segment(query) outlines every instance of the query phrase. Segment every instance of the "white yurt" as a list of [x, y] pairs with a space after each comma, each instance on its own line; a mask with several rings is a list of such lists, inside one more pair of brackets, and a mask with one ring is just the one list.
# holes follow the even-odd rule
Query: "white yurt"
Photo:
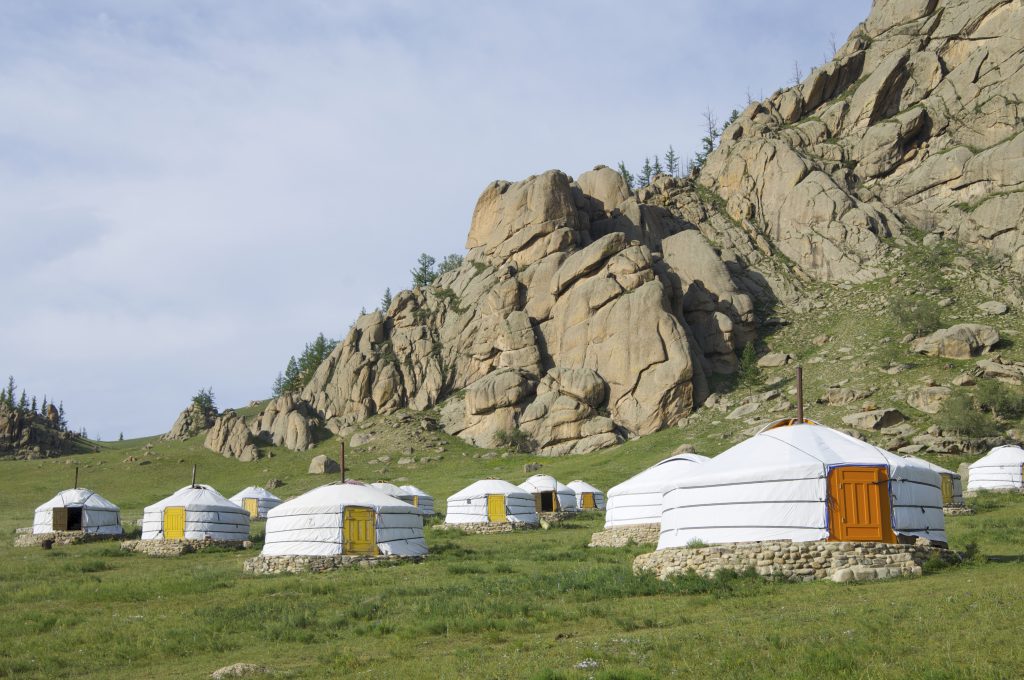
[[964, 506], [962, 482], [961, 476], [957, 473], [917, 457], [913, 456], [904, 456], [907, 460], [935, 471], [940, 476], [942, 496], [944, 506]]
[[605, 494], [597, 488], [582, 480], [573, 480], [566, 485], [575, 493], [577, 506], [580, 510], [604, 510], [606, 506]]
[[674, 488], [665, 494], [658, 548], [683, 547], [695, 539], [707, 544], [775, 540], [810, 541], [873, 541], [891, 543], [919, 537], [946, 543], [940, 479], [936, 472], [833, 429], [808, 421], [785, 420], [775, 423], [705, 463], [674, 483]]
[[430, 516], [434, 515], [434, 498], [425, 491], [413, 485], [403, 485], [400, 488], [411, 497], [411, 504], [418, 508], [423, 516]]
[[427, 554], [421, 515], [416, 508], [372, 486], [350, 481], [324, 485], [283, 503], [270, 511], [266, 526], [266, 537], [262, 555], [271, 556], [302, 555], [315, 556], [338, 555], [381, 555], [418, 556]]
[[33, 534], [50, 533], [56, 531], [81, 531], [88, 533], [119, 535], [123, 533], [121, 524], [119, 507], [115, 505], [95, 492], [84, 488], [75, 488], [62, 491], [45, 503], [34, 509]]
[[990, 490], [1024, 490], [1024, 447], [1007, 445], [995, 447], [987, 454], [969, 466], [968, 485], [968, 491], [972, 492], [985, 489]]
[[173, 540], [180, 539], [201, 540], [207, 538], [218, 541], [240, 541], [248, 539], [250, 522], [250, 513], [224, 497], [209, 485], [197, 484], [180, 489], [171, 496], [145, 508], [142, 526], [142, 540]]
[[633, 477], [611, 488], [607, 494], [605, 524], [606, 529], [622, 526], [653, 524], [661, 524], [662, 495], [672, 487], [676, 481], [684, 478], [710, 459], [699, 454], [689, 453], [671, 456], [642, 471]]
[[407, 503], [412, 504], [412, 495], [407, 492], [402, 488], [396, 485], [382, 481], [378, 481], [369, 485], [395, 498]]
[[535, 509], [535, 501], [532, 494], [504, 480], [486, 479], [474, 483], [448, 498], [445, 524], [497, 523], [517, 523], [535, 525], [540, 522]]
[[575, 512], [579, 510], [577, 505], [575, 492], [566, 485], [559, 482], [552, 476], [540, 474], [532, 476], [518, 486], [534, 497], [536, 512]]
[[282, 500], [263, 487], [249, 486], [232, 496], [229, 500], [249, 512], [250, 519], [266, 519], [268, 511], [280, 504]]

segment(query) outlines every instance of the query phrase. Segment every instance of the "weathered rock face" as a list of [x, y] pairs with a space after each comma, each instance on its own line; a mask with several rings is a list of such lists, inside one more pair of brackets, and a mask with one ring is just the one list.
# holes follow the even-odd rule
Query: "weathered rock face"
[[986, 352], [999, 342], [1000, 338], [998, 331], [991, 327], [978, 324], [958, 324], [946, 329], [940, 329], [929, 335], [914, 340], [911, 345], [911, 351], [933, 356], [956, 359], [968, 359], [975, 354]]
[[314, 432], [319, 423], [319, 417], [305, 401], [296, 399], [295, 394], [286, 394], [269, 402], [252, 423], [250, 429], [252, 435], [276, 446], [281, 446], [294, 451], [304, 451], [314, 446]]
[[698, 181], [721, 196], [727, 213], [758, 246], [769, 245], [787, 256], [803, 274], [820, 280], [863, 281], [879, 275], [887, 248], [883, 239], [913, 226], [1010, 258], [1016, 270], [1024, 273], [1024, 135], [1020, 135], [1024, 113], [1024, 6], [1017, 0], [880, 0], [831, 61], [811, 72], [804, 82], [751, 105], [724, 131], [721, 145], [709, 156]]
[[74, 452], [80, 448], [73, 434], [59, 428], [59, 417], [56, 410], [51, 406], [51, 413], [46, 416], [18, 409], [12, 409], [0, 402], [0, 457], [14, 456], [24, 458], [49, 457]]
[[253, 437], [243, 418], [239, 416], [232, 410], [227, 410], [216, 419], [206, 436], [204, 442], [204, 447], [221, 454], [226, 457], [232, 457], [244, 462], [250, 462], [256, 460], [259, 456]]
[[204, 408], [196, 403], [192, 403], [180, 413], [169, 432], [161, 436], [161, 440], [185, 440], [195, 436], [213, 426], [217, 414], [214, 409]]
[[542, 452], [553, 455], [585, 452], [613, 444], [625, 436], [646, 434], [675, 423], [705, 397], [708, 373], [735, 371], [735, 351], [754, 337], [754, 301], [749, 290], [767, 291], [735, 257], [727, 263], [697, 226], [666, 208], [638, 202], [618, 173], [601, 166], [575, 181], [556, 170], [518, 182], [495, 182], [485, 189], [474, 212], [464, 264], [427, 287], [398, 293], [386, 313], [376, 312], [361, 317], [299, 395], [329, 425], [343, 426], [377, 413], [389, 413], [403, 407], [426, 409], [463, 390], [443, 407], [445, 430], [481, 446], [496, 446], [501, 432], [519, 430]]

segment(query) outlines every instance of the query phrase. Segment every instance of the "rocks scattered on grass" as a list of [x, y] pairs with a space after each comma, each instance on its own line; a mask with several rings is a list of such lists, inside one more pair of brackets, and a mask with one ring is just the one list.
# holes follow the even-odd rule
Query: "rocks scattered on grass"
[[843, 422], [853, 427], [864, 430], [880, 430], [903, 422], [906, 418], [901, 412], [893, 408], [880, 409], [865, 411], [848, 415], [842, 418]]
[[267, 667], [246, 663], [238, 663], [221, 668], [213, 672], [210, 677], [214, 680], [224, 680], [230, 678], [236, 678], [273, 674], [273, 670]]
[[313, 457], [310, 463], [308, 470], [308, 474], [335, 474], [340, 473], [340, 463], [337, 461], [323, 454]]
[[987, 352], [1000, 341], [1000, 336], [997, 330], [989, 326], [978, 324], [958, 324], [948, 328], [938, 330], [927, 336], [915, 339], [911, 344], [911, 351], [931, 356], [954, 359], [968, 359], [977, 354]]

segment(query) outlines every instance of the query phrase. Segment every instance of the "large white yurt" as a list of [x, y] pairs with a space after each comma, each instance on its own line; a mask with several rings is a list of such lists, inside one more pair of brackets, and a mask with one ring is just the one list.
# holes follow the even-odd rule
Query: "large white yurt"
[[665, 493], [658, 549], [685, 546], [695, 539], [707, 544], [775, 540], [812, 541], [873, 541], [891, 543], [920, 537], [946, 543], [940, 479], [936, 472], [833, 429], [808, 421], [785, 420], [774, 424], [696, 468], [692, 473], [676, 481], [673, 489]]
[[381, 555], [418, 556], [427, 554], [421, 515], [416, 508], [372, 486], [350, 481], [324, 485], [283, 503], [270, 511], [266, 526], [266, 537], [262, 554], [269, 556], [302, 555], [315, 556], [338, 555]]
[[957, 473], [917, 457], [913, 456], [905, 456], [906, 459], [912, 462], [926, 467], [936, 472], [940, 476], [942, 496], [944, 506], [964, 506], [962, 482], [961, 476]]
[[407, 492], [399, 486], [383, 481], [378, 481], [369, 485], [395, 498], [407, 503], [412, 504], [412, 495]]
[[530, 477], [518, 486], [533, 496], [535, 503], [535, 512], [574, 512], [578, 511], [575, 492], [566, 485], [559, 482], [553, 477], [549, 475], [538, 474]]
[[75, 488], [62, 491], [45, 503], [36, 508], [33, 523], [33, 534], [50, 533], [56, 531], [81, 531], [88, 533], [119, 535], [123, 534], [118, 507], [95, 492], [84, 488]]
[[248, 539], [250, 523], [250, 513], [224, 497], [209, 485], [198, 484], [182, 488], [169, 497], [145, 508], [142, 526], [142, 540], [172, 540], [181, 539], [200, 540], [208, 538], [217, 541], [240, 541]]
[[987, 454], [969, 466], [968, 485], [968, 491], [972, 492], [985, 489], [990, 490], [1024, 490], [1024, 449], [1018, 446], [1000, 446], [994, 448]]
[[411, 497], [410, 503], [419, 509], [421, 514], [425, 516], [430, 516], [434, 515], [434, 498], [427, 492], [413, 485], [403, 485], [400, 488]]
[[661, 524], [662, 495], [672, 487], [676, 481], [685, 478], [709, 458], [692, 452], [669, 457], [642, 471], [631, 478], [611, 488], [607, 494], [605, 524], [606, 529], [622, 526], [653, 524]]
[[232, 496], [229, 500], [249, 512], [250, 519], [266, 519], [268, 511], [280, 504], [282, 500], [263, 487], [249, 486]]
[[597, 488], [582, 480], [574, 480], [565, 485], [573, 491], [576, 497], [577, 507], [581, 510], [604, 510], [606, 506], [605, 494]]
[[514, 523], [535, 525], [540, 522], [535, 509], [535, 501], [532, 494], [504, 480], [486, 479], [474, 483], [448, 498], [445, 524], [502, 523]]

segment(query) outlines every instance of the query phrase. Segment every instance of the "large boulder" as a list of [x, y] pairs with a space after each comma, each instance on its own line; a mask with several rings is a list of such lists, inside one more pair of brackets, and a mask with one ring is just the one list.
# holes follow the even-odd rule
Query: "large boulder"
[[320, 423], [319, 415], [304, 400], [298, 399], [292, 394], [286, 394], [269, 402], [253, 422], [251, 429], [253, 435], [271, 443], [295, 451], [303, 451], [314, 446], [314, 430]]
[[308, 468], [308, 474], [338, 474], [341, 470], [339, 462], [322, 454], [312, 458]]
[[216, 419], [204, 439], [204, 447], [210, 450], [221, 454], [225, 457], [232, 457], [245, 462], [255, 461], [259, 456], [255, 441], [244, 419], [232, 410], [227, 410]]
[[977, 354], [986, 352], [1000, 341], [1000, 336], [997, 330], [989, 326], [978, 324], [959, 324], [948, 328], [938, 330], [925, 337], [915, 339], [911, 345], [912, 351], [930, 356], [935, 356], [954, 359], [968, 359]]
[[217, 415], [216, 409], [205, 407], [199, 403], [193, 402], [181, 412], [168, 432], [161, 436], [161, 440], [185, 440], [195, 436], [212, 427]]

